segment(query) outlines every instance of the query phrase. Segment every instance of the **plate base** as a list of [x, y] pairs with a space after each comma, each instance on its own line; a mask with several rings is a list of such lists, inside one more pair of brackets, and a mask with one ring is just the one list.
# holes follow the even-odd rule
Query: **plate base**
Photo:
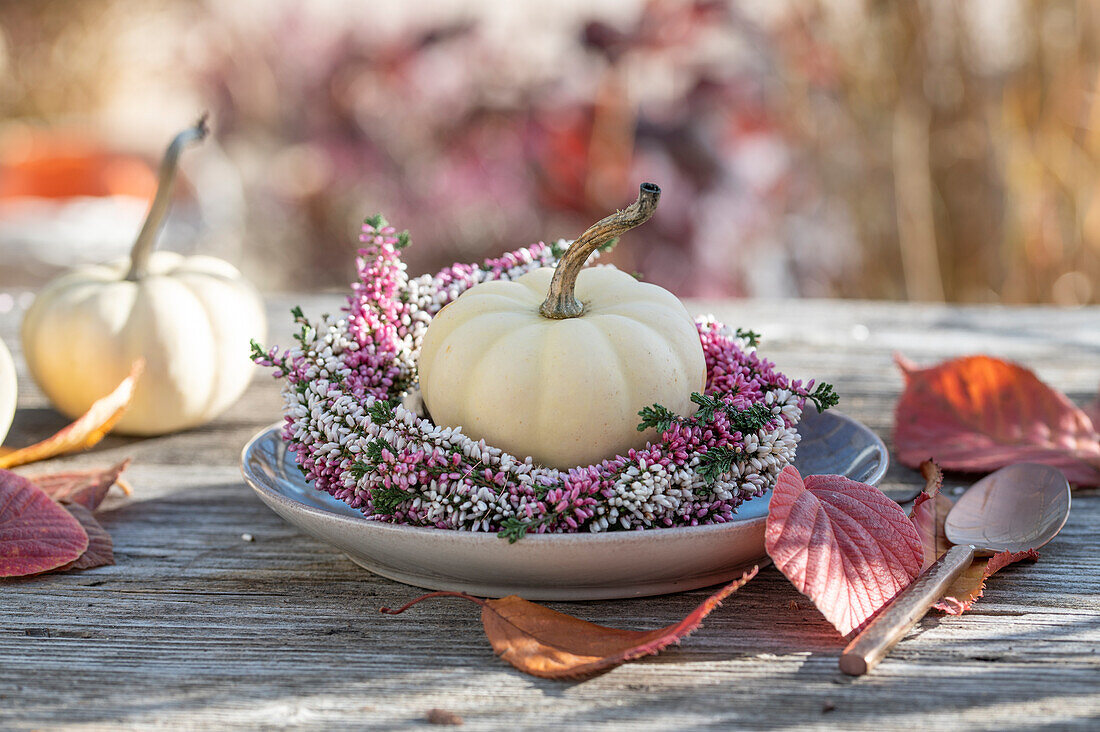
[[628, 586], [570, 587], [549, 587], [538, 585], [527, 586], [511, 584], [457, 582], [447, 578], [406, 573], [392, 570], [349, 554], [348, 558], [361, 567], [373, 573], [394, 581], [431, 591], [457, 591], [484, 598], [500, 598], [510, 595], [517, 595], [525, 599], [535, 601], [587, 601], [636, 598], [677, 593], [701, 588], [727, 584], [738, 578], [754, 566], [765, 567], [772, 561], [765, 555], [743, 564], [729, 567], [717, 572], [666, 581], [643, 584], [634, 583]]
[[[683, 591], [730, 582], [764, 557], [764, 534], [769, 494], [743, 503], [731, 521], [723, 524], [616, 532], [530, 535], [512, 544], [492, 534], [406, 526], [371, 520], [305, 481], [280, 436], [281, 425], [276, 425], [255, 436], [244, 449], [241, 460], [244, 477], [264, 503], [291, 524], [346, 553], [355, 563], [380, 576], [429, 590], [461, 591], [486, 598], [515, 594], [531, 600], [594, 600], [641, 597]], [[876, 483], [886, 471], [888, 456], [885, 446], [866, 426], [833, 410], [820, 415], [810, 409], [799, 426], [801, 438], [795, 465], [804, 474], [838, 473], [865, 483]]]

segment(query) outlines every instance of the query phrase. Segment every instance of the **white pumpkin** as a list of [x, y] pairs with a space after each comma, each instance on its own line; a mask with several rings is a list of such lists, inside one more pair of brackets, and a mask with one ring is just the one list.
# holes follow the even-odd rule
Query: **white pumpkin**
[[14, 417], [17, 397], [17, 385], [16, 374], [13, 361], [9, 351], [2, 340], [0, 340], [0, 444], [3, 444]]
[[54, 280], [39, 293], [23, 322], [22, 335], [25, 359], [35, 381], [59, 411], [74, 418], [84, 413], [95, 400], [112, 391], [130, 372], [134, 360], [145, 359], [145, 369], [137, 384], [132, 403], [114, 429], [124, 434], [155, 435], [198, 426], [221, 414], [241, 396], [255, 370], [249, 358], [250, 338], [265, 339], [266, 322], [262, 301], [253, 287], [228, 262], [209, 256], [188, 256], [151, 250], [167, 208], [179, 153], [187, 143], [201, 139], [206, 133], [204, 120], [175, 138], [162, 164], [160, 185], [145, 224], [128, 261], [80, 269]]
[[638, 432], [639, 410], [656, 402], [684, 416], [696, 411], [690, 395], [705, 388], [706, 366], [696, 326], [681, 302], [669, 292], [609, 266], [580, 270], [588, 256], [603, 243], [648, 219], [656, 205], [659, 188], [645, 183], [636, 204], [594, 225], [569, 248], [556, 269], [541, 268], [512, 281], [487, 282], [469, 289], [434, 317], [424, 337], [419, 364], [420, 388], [426, 407], [437, 424], [462, 428], [464, 433], [520, 457], [531, 456], [537, 463], [562, 469], [591, 464], [644, 445], [653, 432]]

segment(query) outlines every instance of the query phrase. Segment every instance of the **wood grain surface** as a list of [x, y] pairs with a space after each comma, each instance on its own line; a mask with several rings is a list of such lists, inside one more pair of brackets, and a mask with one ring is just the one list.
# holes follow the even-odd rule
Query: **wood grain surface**
[[[526, 728], [645, 729], [1098, 729], [1100, 718], [1100, 491], [1076, 491], [1070, 521], [1036, 564], [1009, 567], [993, 578], [984, 598], [964, 617], [928, 615], [871, 675], [855, 679], [840, 674], [836, 662], [845, 642], [772, 567], [724, 603], [684, 645], [583, 682], [554, 682], [524, 676], [496, 658], [483, 636], [475, 606], [459, 601], [428, 602], [399, 617], [382, 616], [377, 608], [402, 604], [420, 591], [368, 574], [333, 549], [301, 534], [264, 507], [239, 478], [239, 450], [250, 435], [279, 417], [278, 386], [267, 373], [259, 373], [248, 393], [229, 413], [204, 428], [166, 437], [132, 440], [111, 435], [89, 453], [32, 466], [23, 472], [108, 464], [130, 456], [133, 497], [113, 494], [98, 515], [115, 539], [116, 566], [0, 583], [0, 729], [416, 728], [460, 716], [468, 729]], [[891, 355], [897, 351], [920, 363], [981, 351], [1022, 361], [1080, 404], [1094, 398], [1100, 378], [1100, 308], [1078, 310], [934, 307], [860, 302], [692, 302], [690, 308], [763, 333], [760, 351], [793, 377], [828, 379], [842, 396], [840, 409], [864, 421], [889, 442], [893, 410], [902, 382]], [[642, 600], [551, 604], [556, 608], [602, 624], [642, 629], [664, 626], [687, 614], [707, 593], [702, 591]], [[0, 314], [0, 333], [20, 367], [20, 402], [8, 446], [27, 445], [64, 425], [26, 374], [17, 339], [19, 307]], [[339, 310], [339, 295], [270, 297], [274, 342], [288, 342], [290, 305], [301, 302], [308, 315]], [[922, 482], [916, 472], [894, 464], [882, 486], [895, 499], [909, 496]], [[949, 474], [948, 491], [969, 481]]]

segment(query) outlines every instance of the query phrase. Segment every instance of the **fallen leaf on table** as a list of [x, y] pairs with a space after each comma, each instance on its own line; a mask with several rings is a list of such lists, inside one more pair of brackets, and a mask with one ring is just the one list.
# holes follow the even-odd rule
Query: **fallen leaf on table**
[[78, 570], [89, 569], [114, 564], [113, 542], [109, 534], [94, 517], [89, 509], [78, 503], [74, 503], [63, 506], [81, 525], [88, 537], [88, 546], [84, 553], [70, 564], [60, 567], [61, 570]]
[[901, 507], [876, 488], [837, 475], [811, 475], [804, 480], [794, 466], [788, 466], [779, 474], [770, 503], [765, 532], [765, 549], [778, 568], [800, 592], [808, 596], [823, 615], [841, 634], [846, 635], [859, 627], [919, 575], [923, 559], [923, 550], [920, 535]]
[[538, 677], [559, 679], [578, 678], [613, 668], [627, 661], [658, 653], [668, 646], [677, 643], [700, 626], [703, 619], [727, 597], [755, 576], [759, 568], [754, 567], [740, 578], [716, 592], [678, 623], [653, 631], [633, 631], [600, 626], [522, 599], [514, 595], [499, 599], [484, 600], [461, 593], [447, 592], [429, 593], [396, 610], [382, 608], [382, 613], [399, 614], [422, 600], [435, 597], [460, 597], [474, 602], [482, 606], [482, 620], [485, 632], [496, 654], [519, 670]]
[[943, 475], [937, 464], [931, 460], [925, 460], [920, 467], [921, 471], [926, 480], [926, 486], [923, 492], [918, 495], [910, 511], [910, 518], [917, 530], [923, 547], [923, 562], [921, 571], [928, 568], [944, 553], [950, 548], [951, 544], [946, 537], [944, 526], [947, 516], [954, 504], [950, 498], [942, 494]]
[[986, 580], [996, 572], [1011, 564], [1025, 560], [1036, 561], [1039, 556], [1036, 550], [1031, 549], [1019, 552], [1001, 552], [989, 558], [976, 558], [972, 564], [948, 589], [944, 597], [932, 607], [948, 614], [958, 615], [968, 610], [983, 594]]
[[968, 356], [923, 369], [898, 356], [897, 361], [905, 376], [906, 386], [895, 412], [895, 443], [901, 463], [914, 468], [932, 454], [944, 469], [986, 473], [1016, 462], [1040, 462], [1060, 469], [1071, 483], [1086, 486], [1100, 486], [1100, 433], [1089, 416], [1066, 397], [1042, 382], [1029, 370], [1016, 364], [986, 356]]
[[130, 464], [129, 458], [107, 469], [95, 469], [61, 472], [27, 476], [30, 480], [54, 500], [63, 503], [79, 504], [92, 511], [96, 510], [106, 496], [112, 486], [119, 482], [120, 475]]
[[9, 468], [51, 458], [66, 453], [88, 449], [100, 441], [113, 427], [127, 409], [134, 394], [134, 387], [144, 368], [144, 361], [140, 360], [134, 363], [130, 374], [109, 394], [93, 403], [86, 413], [51, 437], [27, 447], [0, 454], [0, 468]]
[[77, 519], [27, 479], [6, 470], [0, 470], [0, 577], [15, 577], [41, 573], [61, 567], [78, 559], [89, 546], [89, 537]]

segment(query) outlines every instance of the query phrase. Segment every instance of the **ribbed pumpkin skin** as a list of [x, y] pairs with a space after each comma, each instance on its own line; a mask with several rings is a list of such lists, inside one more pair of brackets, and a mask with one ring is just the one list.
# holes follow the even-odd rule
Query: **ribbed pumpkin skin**
[[130, 371], [134, 359], [145, 358], [145, 368], [130, 406], [115, 428], [118, 433], [141, 435], [156, 435], [194, 427], [211, 420], [234, 403], [245, 390], [255, 369], [249, 358], [250, 338], [265, 339], [266, 319], [260, 296], [230, 263], [208, 256], [185, 257], [171, 252], [153, 252], [149, 264], [149, 275], [136, 283], [124, 279], [129, 263], [82, 268], [52, 281], [38, 296], [24, 319], [22, 333], [24, 351], [31, 374], [57, 409], [72, 418], [81, 415], [95, 400], [111, 392]]
[[539, 315], [554, 269], [541, 268], [512, 281], [492, 281], [472, 287], [434, 317], [425, 335], [419, 364], [420, 387], [425, 404], [437, 424], [462, 428], [464, 433], [522, 458], [530, 456], [538, 463], [563, 469], [592, 464], [644, 445], [654, 434], [637, 431], [639, 409], [657, 402], [682, 415], [691, 415], [696, 409], [689, 395], [705, 388], [706, 368], [697, 328], [681, 302], [669, 292], [609, 266], [581, 270], [574, 294], [586, 308], [580, 317], [554, 320]]
[[11, 355], [4, 343], [0, 340], [0, 444], [2, 444], [7, 434], [13, 419], [16, 407], [17, 393], [17, 383], [15, 370]]

